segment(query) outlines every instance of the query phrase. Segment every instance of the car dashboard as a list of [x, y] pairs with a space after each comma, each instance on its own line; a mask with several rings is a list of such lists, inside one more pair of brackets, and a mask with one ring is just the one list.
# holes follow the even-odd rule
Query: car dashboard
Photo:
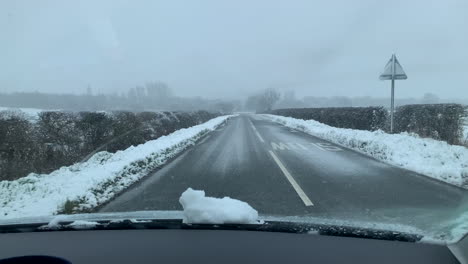
[[177, 229], [132, 229], [130, 230], [103, 230], [61, 231], [7, 233], [0, 234], [0, 259], [4, 259], [22, 256], [51, 256], [60, 258], [67, 263], [422, 263], [442, 263], [446, 264], [455, 263], [460, 263], [447, 246], [411, 242], [380, 240], [363, 238], [277, 232], [237, 230]]

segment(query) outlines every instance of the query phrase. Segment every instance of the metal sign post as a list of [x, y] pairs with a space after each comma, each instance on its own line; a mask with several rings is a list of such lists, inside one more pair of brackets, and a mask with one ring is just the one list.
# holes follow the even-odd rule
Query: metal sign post
[[391, 111], [390, 116], [391, 114], [390, 127], [390, 132], [393, 133], [394, 129], [394, 96], [395, 80], [403, 80], [407, 79], [407, 76], [402, 67], [396, 58], [395, 54], [394, 53], [389, 61], [386, 65], [383, 72], [380, 76], [380, 80], [391, 80]]

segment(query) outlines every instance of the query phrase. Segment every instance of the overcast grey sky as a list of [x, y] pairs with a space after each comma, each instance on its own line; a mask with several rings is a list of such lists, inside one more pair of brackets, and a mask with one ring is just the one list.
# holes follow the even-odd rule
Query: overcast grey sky
[[1, 0], [0, 5], [0, 92], [29, 91], [70, 93], [84, 93], [89, 83], [95, 92], [121, 92], [133, 86], [156, 80], [166, 81], [178, 95], [194, 96], [199, 95], [212, 98], [237, 97], [268, 87], [276, 87], [283, 90], [295, 90], [297, 95], [333, 96], [338, 95], [383, 97], [389, 94], [389, 82], [379, 81], [378, 76], [394, 51], [408, 76], [408, 81], [397, 81], [397, 97], [418, 97], [427, 92], [435, 93], [441, 97], [468, 98], [468, 0], [392, 0], [382, 1], [360, 0], [330, 0], [324, 1], [302, 0], [230, 0], [169, 0], [165, 1], [149, 0], [132, 1], [64, 0]]

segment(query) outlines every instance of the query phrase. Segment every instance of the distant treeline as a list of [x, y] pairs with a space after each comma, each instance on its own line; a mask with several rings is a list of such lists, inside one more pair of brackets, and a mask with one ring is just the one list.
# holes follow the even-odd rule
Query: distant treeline
[[[378, 97], [363, 96], [359, 97], [337, 96], [328, 97], [306, 96], [300, 99], [296, 98], [294, 91], [290, 91], [282, 94], [281, 99], [275, 104], [274, 108], [280, 109], [281, 108], [304, 108], [312, 107], [316, 108], [325, 107], [357, 107], [378, 106], [382, 106], [388, 108], [390, 107], [390, 98], [386, 97]], [[454, 103], [468, 105], [468, 98], [443, 99], [432, 93], [426, 93], [418, 98], [398, 98], [395, 100], [396, 106], [415, 104], [431, 104]]]
[[73, 94], [56, 94], [32, 92], [0, 93], [0, 106], [7, 107], [39, 108], [40, 109], [55, 109], [75, 111], [123, 110], [136, 111], [194, 111], [198, 110], [217, 111], [229, 113], [236, 109], [240, 108], [241, 102], [224, 100], [210, 100], [199, 97], [190, 98], [174, 96], [172, 91], [166, 84], [158, 82], [148, 83], [144, 86], [139, 86], [129, 89], [127, 93], [117, 94], [101, 94], [93, 95], [90, 88], [86, 94], [77, 95]]
[[121, 112], [64, 112], [60, 111], [40, 112], [37, 120], [32, 122], [17, 112], [5, 111], [0, 111], [0, 180], [13, 180], [27, 175], [32, 172], [39, 173], [49, 173], [63, 166], [68, 166], [85, 159], [97, 151], [103, 151], [114, 152], [155, 139], [173, 132], [178, 129], [190, 127], [204, 122], [220, 114], [205, 111], [187, 112], [141, 112], [137, 113], [120, 111]]
[[[390, 108], [390, 98], [383, 97], [379, 98], [367, 96], [358, 97], [338, 96], [325, 97], [313, 96], [305, 96], [301, 98], [297, 98], [294, 91], [281, 92], [275, 89], [266, 89], [262, 91], [251, 95], [246, 100], [244, 104], [244, 108], [251, 111], [262, 112], [269, 111], [273, 109], [304, 108], [319, 108], [342, 107], [359, 107], [380, 106], [386, 108]], [[468, 105], [468, 98], [444, 99], [439, 98], [437, 95], [431, 93], [427, 93], [419, 98], [397, 98], [395, 101], [396, 106], [419, 104], [431, 104], [454, 103], [465, 105]]]

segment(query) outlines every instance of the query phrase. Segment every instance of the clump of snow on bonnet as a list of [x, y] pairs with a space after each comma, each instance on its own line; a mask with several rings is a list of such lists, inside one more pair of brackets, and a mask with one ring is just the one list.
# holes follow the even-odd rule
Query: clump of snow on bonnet
[[206, 197], [204, 191], [194, 190], [192, 188], [188, 188], [185, 192], [183, 192], [179, 200], [184, 209], [183, 213], [184, 217], [183, 222], [186, 223], [221, 224], [229, 223], [244, 224], [253, 224], [258, 223], [258, 212], [245, 202], [227, 197], [222, 198]]

